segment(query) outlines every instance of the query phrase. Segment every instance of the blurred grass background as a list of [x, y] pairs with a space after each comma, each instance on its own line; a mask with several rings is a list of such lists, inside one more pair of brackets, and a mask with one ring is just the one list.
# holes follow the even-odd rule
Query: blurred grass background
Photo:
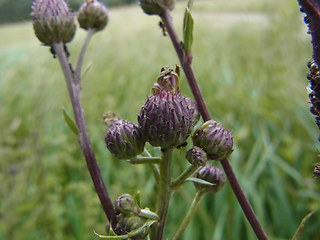
[[[320, 195], [319, 181], [312, 178], [312, 164], [317, 161], [318, 136], [319, 132], [309, 111], [306, 74], [307, 62], [311, 60], [311, 44], [297, 2], [290, 0], [231, 0], [227, 2], [220, 0], [195, 1], [193, 12], [195, 22], [194, 51], [194, 70], [213, 118], [232, 131], [235, 143], [235, 150], [231, 157], [231, 162], [242, 186], [261, 222], [271, 239], [290, 239], [303, 217], [312, 210], [319, 208]], [[33, 34], [32, 23], [24, 23], [1, 25], [0, 30], [0, 234], [0, 239], [49, 240], [77, 239], [81, 240], [96, 239], [91, 230], [103, 233], [106, 220], [76, 140], [64, 122], [61, 106], [72, 112], [63, 76], [58, 63], [50, 54], [48, 48], [42, 47]], [[104, 139], [105, 128], [100, 118], [105, 111], [113, 111], [122, 117], [136, 122], [137, 115], [161, 69], [165, 65], [173, 67], [178, 61], [168, 37], [163, 37], [158, 24], [159, 18], [144, 15], [137, 5], [110, 9], [110, 23], [106, 30], [93, 37], [83, 68], [89, 70], [84, 74], [82, 97], [90, 135], [104, 180], [113, 199], [125, 192], [133, 194], [140, 189], [143, 207], [153, 208], [155, 189], [152, 173], [147, 166], [133, 166], [113, 158], [105, 148]], [[239, 206], [228, 183], [219, 194], [206, 196], [184, 236], [183, 240], [208, 239], [256, 239]], [[166, 235], [170, 239], [190, 204], [195, 192], [191, 183], [187, 184], [172, 197]], [[315, 214], [310, 220], [302, 239], [318, 239], [320, 232], [319, 214]], [[75, 62], [85, 35], [79, 28], [76, 37], [68, 47], [71, 54], [71, 61]], [[184, 150], [176, 151], [173, 174], [177, 175], [189, 164], [184, 159]], [[184, 3], [178, 3], [173, 15], [175, 23], [180, 34]], [[192, 96], [183, 75], [180, 86], [182, 93]]]

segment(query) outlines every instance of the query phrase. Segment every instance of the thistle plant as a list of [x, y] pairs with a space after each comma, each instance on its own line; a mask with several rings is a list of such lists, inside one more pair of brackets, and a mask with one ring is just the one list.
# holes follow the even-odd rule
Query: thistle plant
[[[174, 9], [175, 0], [138, 0], [139, 4], [144, 12], [149, 15], [156, 15], [160, 18], [162, 28], [166, 30], [174, 48], [193, 95], [193, 99], [185, 96], [180, 90], [180, 68], [177, 64], [174, 69], [166, 66], [160, 68], [160, 76], [149, 76], [155, 80], [154, 85], [150, 85], [150, 94], [137, 112], [137, 122], [130, 122], [113, 113], [104, 114], [103, 120], [106, 125], [105, 134], [105, 142], [106, 148], [114, 157], [132, 164], [144, 164], [151, 168], [157, 187], [157, 193], [154, 205], [142, 208], [138, 196], [134, 197], [128, 193], [124, 193], [113, 201], [102, 179], [86, 126], [81, 100], [81, 77], [83, 61], [87, 47], [93, 35], [101, 31], [107, 26], [109, 17], [107, 8], [100, 2], [95, 0], [86, 0], [80, 7], [77, 13], [72, 13], [64, 0], [34, 0], [32, 8], [33, 23], [35, 34], [43, 45], [50, 47], [53, 54], [59, 61], [67, 84], [74, 115], [74, 120], [64, 110], [64, 116], [69, 127], [76, 135], [96, 191], [99, 197], [103, 209], [112, 229], [109, 235], [95, 233], [98, 237], [108, 239], [144, 239], [148, 238], [153, 240], [170, 239], [181, 239], [182, 235], [196, 211], [201, 199], [208, 193], [219, 194], [227, 179], [252, 229], [259, 240], [268, 239], [267, 235], [258, 220], [236, 177], [228, 158], [233, 151], [233, 138], [230, 131], [225, 129], [221, 124], [213, 120], [203, 98], [192, 67], [193, 20], [191, 12], [193, 1], [189, 0], [185, 12], [183, 23], [183, 41], [179, 39], [173, 24], [171, 13]], [[196, 192], [190, 207], [173, 236], [164, 236], [171, 196], [188, 182], [193, 182]], [[81, 28], [88, 32], [84, 42], [75, 69], [69, 61], [69, 53], [66, 45], [71, 42], [76, 31], [75, 17]], [[318, 103], [319, 60], [315, 56], [315, 63], [310, 64], [310, 73], [309, 77], [312, 90], [310, 98], [313, 105], [311, 110], [316, 116], [319, 124], [320, 109]], [[173, 151], [186, 151], [185, 160], [191, 164], [177, 176], [171, 175], [176, 162], [182, 159], [174, 159]], [[160, 155], [154, 155], [145, 147], [160, 149]], [[197, 127], [201, 115], [203, 124]], [[221, 164], [224, 172], [216, 165]], [[315, 176], [319, 174], [318, 167]]]

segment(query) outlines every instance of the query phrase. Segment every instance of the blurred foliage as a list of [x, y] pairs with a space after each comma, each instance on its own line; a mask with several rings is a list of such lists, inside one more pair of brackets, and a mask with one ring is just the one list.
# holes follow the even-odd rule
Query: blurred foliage
[[[30, 20], [31, 5], [33, 1], [34, 0], [1, 0], [0, 3], [0, 24], [3, 23], [14, 22], [21, 21]], [[99, 0], [107, 5], [105, 6], [117, 6], [127, 4], [135, 3], [137, 1], [135, 0]], [[78, 9], [80, 5], [85, 1], [83, 0], [66, 0], [68, 3], [71, 9], [76, 10]]]
[[[310, 113], [306, 87], [307, 62], [311, 59], [311, 43], [296, 1], [280, 0], [234, 0], [226, 2], [222, 1], [196, 1], [192, 11], [195, 23], [193, 54], [194, 69], [207, 104], [214, 119], [221, 122], [224, 127], [231, 130], [235, 140], [235, 150], [231, 157], [231, 163], [258, 217], [271, 239], [280, 240], [292, 237], [303, 217], [313, 210], [320, 207], [320, 182], [312, 177], [312, 164], [317, 161], [317, 139], [319, 132]], [[40, 240], [94, 239], [93, 229], [103, 234], [106, 221], [75, 137], [65, 124], [61, 110], [63, 106], [72, 113], [63, 76], [58, 63], [50, 54], [48, 48], [42, 47], [33, 34], [32, 23], [2, 25], [0, 29], [0, 158], [0, 239], [19, 240]], [[111, 157], [103, 142], [105, 129], [100, 116], [106, 111], [114, 111], [121, 117], [134, 121], [163, 65], [174, 66], [178, 61], [168, 37], [164, 37], [158, 25], [159, 19], [145, 15], [137, 6], [110, 9], [110, 23], [106, 30], [94, 36], [85, 60], [82, 97], [90, 134], [103, 178], [113, 199], [125, 192], [133, 194], [140, 189], [142, 206], [153, 208], [156, 189], [151, 170], [146, 166], [132, 166]], [[226, 185], [224, 189], [216, 195], [205, 196], [197, 213], [184, 235], [183, 240], [203, 239], [207, 240], [256, 239], [230, 187]], [[192, 183], [188, 183], [172, 197], [166, 234], [169, 240], [185, 213], [194, 195]], [[320, 234], [319, 214], [315, 213], [309, 220], [302, 239], [318, 239]], [[68, 46], [71, 53], [71, 61], [75, 62], [86, 33], [80, 28], [73, 42]], [[186, 148], [175, 152], [172, 175], [177, 176], [189, 163], [183, 159]], [[181, 34], [184, 4], [178, 4], [173, 14], [175, 23]], [[182, 75], [181, 92], [191, 96], [186, 80]], [[153, 154], [160, 154], [159, 149], [154, 149]]]

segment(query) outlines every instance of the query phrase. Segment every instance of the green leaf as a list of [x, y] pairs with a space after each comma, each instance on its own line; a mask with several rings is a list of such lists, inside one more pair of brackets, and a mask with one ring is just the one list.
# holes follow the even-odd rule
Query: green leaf
[[63, 106], [62, 108], [64, 119], [67, 125], [72, 132], [78, 136], [79, 135], [79, 131], [77, 126], [73, 119], [70, 116], [66, 111]]
[[138, 190], [134, 196], [134, 198], [140, 208], [141, 208], [141, 204], [140, 197], [141, 192], [139, 191]]
[[189, 9], [189, 7], [187, 7], [185, 12], [183, 26], [184, 47], [184, 48], [187, 55], [190, 53], [191, 53], [191, 49], [193, 41], [193, 28], [194, 22], [193, 18]]
[[189, 0], [187, 6], [190, 10], [191, 10], [191, 9], [193, 5], [193, 0]]
[[310, 218], [317, 210], [315, 210], [311, 212], [304, 217], [298, 227], [298, 228], [295, 233], [291, 240], [299, 240], [303, 238], [301, 238], [305, 227], [305, 225]]
[[119, 240], [132, 237], [139, 234], [144, 231], [147, 229], [145, 228], [149, 228], [156, 222], [158, 221], [152, 220], [148, 220], [139, 228], [125, 235], [111, 236], [101, 235], [97, 233], [94, 230], [94, 234], [100, 238], [105, 239], [119, 239]]
[[188, 178], [187, 177], [186, 182], [192, 182], [200, 184], [207, 186], [213, 186], [216, 184], [211, 183], [201, 179], [197, 178]]
[[155, 220], [159, 220], [159, 216], [155, 213], [151, 211], [149, 210], [151, 209], [146, 208], [145, 209], [141, 209], [139, 213], [138, 212], [138, 216], [143, 217], [149, 219]]

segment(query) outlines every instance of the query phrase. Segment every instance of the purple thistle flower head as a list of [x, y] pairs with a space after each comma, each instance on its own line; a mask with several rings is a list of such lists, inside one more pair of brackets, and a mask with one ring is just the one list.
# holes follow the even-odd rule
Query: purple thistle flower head
[[33, 19], [33, 25], [35, 33], [38, 39], [45, 45], [50, 46], [54, 43], [62, 42], [65, 43], [70, 42], [73, 38], [76, 30], [76, 26], [74, 22], [74, 15], [70, 10], [67, 4], [64, 0], [35, 0], [32, 5], [32, 11], [31, 15]]
[[179, 147], [185, 145], [187, 137], [188, 139], [194, 126], [199, 119], [199, 114], [196, 107], [196, 103], [192, 99], [182, 96], [181, 95], [179, 89], [179, 70], [174, 71], [174, 70], [167, 68], [162, 68], [160, 76], [152, 89], [153, 94], [147, 98], [147, 100], [141, 109], [138, 119], [139, 126], [143, 135], [150, 144], [154, 146], [158, 146], [164, 149]]

